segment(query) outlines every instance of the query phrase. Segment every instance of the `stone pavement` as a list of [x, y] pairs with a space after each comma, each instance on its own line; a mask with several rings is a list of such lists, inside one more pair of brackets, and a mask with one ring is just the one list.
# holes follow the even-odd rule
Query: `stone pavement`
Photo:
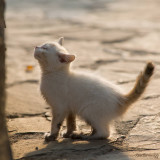
[[[84, 160], [127, 160], [131, 159], [140, 160], [152, 160], [160, 159], [160, 89], [159, 85], [160, 75], [159, 69], [160, 57], [160, 12], [159, 8], [160, 0], [69, 0], [71, 1], [61, 0], [29, 0], [25, 1], [17, 0], [7, 0], [7, 8], [6, 17], [7, 27], [6, 31], [7, 47], [7, 106], [6, 110], [7, 114], [8, 129], [14, 155], [14, 159], [33, 160], [70, 160], [75, 159]], [[33, 48], [43, 42], [56, 40], [60, 36], [65, 36], [65, 47], [72, 53], [78, 56], [72, 68], [79, 70], [85, 70], [101, 76], [115, 83], [121, 87], [127, 92], [131, 89], [139, 72], [144, 68], [146, 61], [153, 61], [156, 66], [156, 70], [151, 82], [142, 98], [132, 106], [122, 118], [115, 121], [112, 128], [112, 134], [109, 141], [105, 140], [101, 141], [73, 141], [70, 139], [64, 139], [60, 137], [58, 141], [45, 144], [43, 136], [45, 132], [49, 132], [51, 120], [49, 106], [45, 104], [38, 90], [40, 73], [39, 67], [33, 57]], [[84, 132], [89, 131], [89, 127], [81, 120], [77, 119], [78, 125], [78, 129]], [[29, 72], [25, 70], [28, 65], [33, 66], [33, 70]], [[64, 122], [61, 133], [65, 132], [66, 126]]]

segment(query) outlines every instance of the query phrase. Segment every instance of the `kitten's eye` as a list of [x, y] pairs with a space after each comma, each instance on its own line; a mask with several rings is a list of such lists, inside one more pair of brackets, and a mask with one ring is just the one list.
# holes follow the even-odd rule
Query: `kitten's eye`
[[47, 50], [47, 47], [43, 47], [41, 48]]

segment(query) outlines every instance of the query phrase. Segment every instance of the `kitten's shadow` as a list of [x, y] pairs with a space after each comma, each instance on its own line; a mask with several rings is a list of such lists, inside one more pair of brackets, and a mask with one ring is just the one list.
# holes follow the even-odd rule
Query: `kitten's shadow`
[[43, 159], [47, 160], [48, 159], [63, 159], [65, 158], [66, 160], [75, 159], [79, 159], [94, 158], [98, 159], [97, 156], [99, 156], [103, 159], [115, 159], [120, 158], [125, 160], [129, 160], [128, 156], [124, 154], [123, 153], [120, 146], [119, 148], [114, 142], [110, 142], [107, 140], [99, 140], [85, 141], [66, 139], [61, 139], [61, 140], [48, 143], [48, 145], [44, 148], [37, 151], [31, 152], [25, 155], [26, 158], [28, 159], [28, 158], [32, 159], [40, 157], [41, 160]]

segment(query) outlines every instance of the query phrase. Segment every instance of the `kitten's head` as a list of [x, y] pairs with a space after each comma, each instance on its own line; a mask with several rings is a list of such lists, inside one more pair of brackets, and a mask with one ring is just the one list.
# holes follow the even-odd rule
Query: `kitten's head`
[[46, 43], [42, 45], [35, 48], [34, 55], [35, 59], [37, 59], [41, 66], [42, 70], [47, 71], [53, 71], [57, 70], [64, 69], [68, 68], [70, 63], [75, 60], [75, 56], [68, 53], [66, 49], [62, 46], [63, 41], [64, 39], [62, 38], [64, 37], [60, 38], [58, 42], [52, 42]]

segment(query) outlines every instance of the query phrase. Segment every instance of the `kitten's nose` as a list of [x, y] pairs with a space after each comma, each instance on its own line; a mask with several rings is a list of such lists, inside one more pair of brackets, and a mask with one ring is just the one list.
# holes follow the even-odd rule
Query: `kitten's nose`
[[38, 46], [36, 46], [35, 49], [36, 50], [40, 49], [40, 47]]

